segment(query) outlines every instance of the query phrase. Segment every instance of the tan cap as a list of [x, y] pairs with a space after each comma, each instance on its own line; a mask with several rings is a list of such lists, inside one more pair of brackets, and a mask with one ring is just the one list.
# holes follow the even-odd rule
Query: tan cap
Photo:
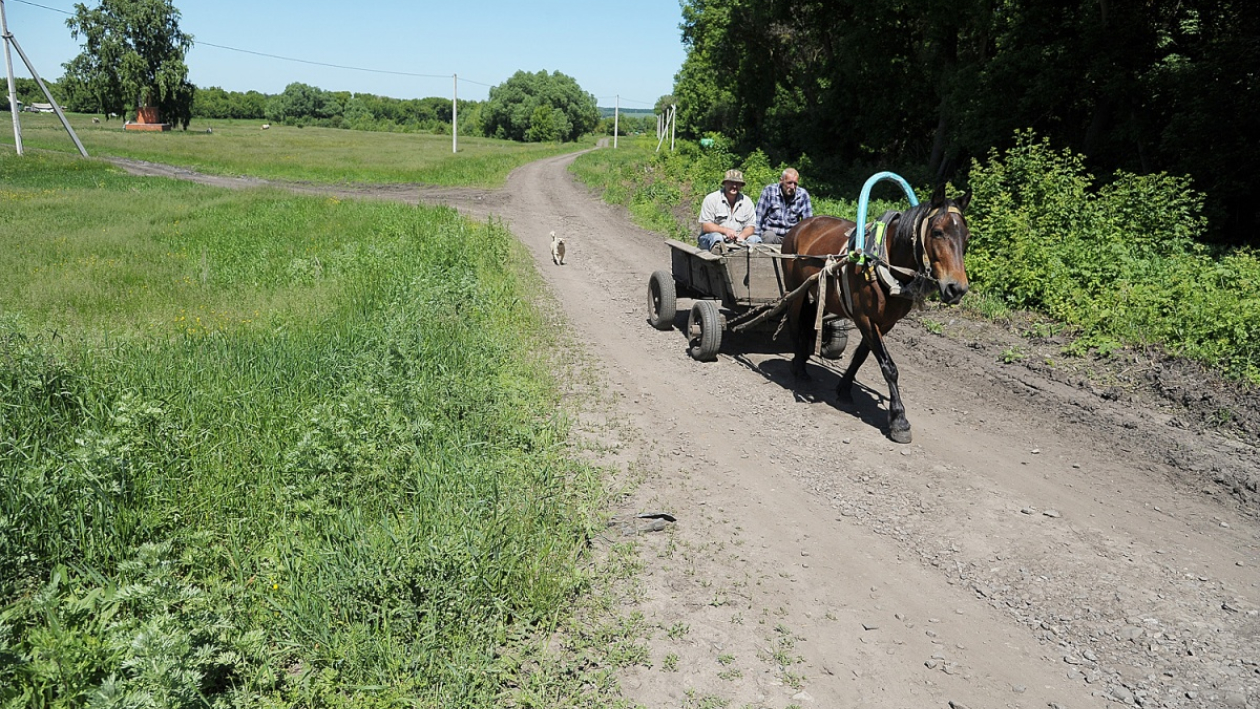
[[729, 182], [736, 183], [743, 186], [745, 183], [743, 175], [741, 171], [736, 169], [731, 169], [725, 172], [723, 180], [725, 182]]

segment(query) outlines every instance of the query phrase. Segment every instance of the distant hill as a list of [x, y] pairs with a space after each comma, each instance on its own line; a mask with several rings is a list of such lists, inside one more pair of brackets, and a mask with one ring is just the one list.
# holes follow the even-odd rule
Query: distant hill
[[[651, 116], [655, 115], [654, 109], [644, 109], [638, 108], [634, 109], [624, 108], [620, 108], [620, 115], [625, 116], [633, 116], [638, 117]], [[601, 118], [612, 117], [616, 111], [615, 107], [598, 107]]]

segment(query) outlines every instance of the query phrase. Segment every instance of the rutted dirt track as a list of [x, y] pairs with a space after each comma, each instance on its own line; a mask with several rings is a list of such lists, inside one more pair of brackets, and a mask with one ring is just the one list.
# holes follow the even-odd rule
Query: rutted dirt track
[[[646, 571], [630, 597], [651, 627], [651, 668], [635, 667], [620, 677], [627, 698], [648, 707], [1061, 707], [1260, 707], [1260, 457], [1256, 397], [1157, 356], [1106, 363], [1062, 359], [1055, 343], [1023, 339], [999, 327], [965, 320], [956, 309], [932, 309], [910, 316], [890, 337], [915, 442], [900, 446], [885, 438], [884, 381], [872, 360], [861, 372], [854, 410], [840, 409], [832, 394], [842, 362], [813, 365], [813, 382], [799, 386], [788, 373], [787, 345], [763, 335], [729, 338], [717, 363], [694, 363], [678, 329], [660, 333], [645, 323], [648, 274], [670, 266], [662, 238], [633, 227], [623, 210], [603, 204], [570, 179], [567, 156], [532, 163], [514, 172], [501, 192], [395, 186], [334, 188], [284, 185], [300, 191], [448, 204], [478, 218], [500, 216], [529, 248], [585, 352], [574, 356], [594, 365], [612, 408], [590, 413], [587, 426], [638, 486], [622, 513], [666, 511], [678, 519], [663, 531], [637, 534]], [[120, 162], [131, 171], [245, 188], [266, 182], [214, 177], [134, 162]], [[551, 264], [548, 234], [552, 230], [567, 237], [567, 265]], [[679, 299], [681, 325], [691, 301]]]

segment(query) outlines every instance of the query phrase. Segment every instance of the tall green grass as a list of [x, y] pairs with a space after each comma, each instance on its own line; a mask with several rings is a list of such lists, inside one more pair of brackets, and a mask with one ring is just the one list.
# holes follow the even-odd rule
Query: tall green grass
[[516, 678], [498, 651], [561, 619], [586, 582], [578, 565], [600, 495], [598, 475], [563, 455], [567, 430], [543, 354], [551, 343], [526, 295], [534, 285], [521, 247], [501, 227], [473, 225], [451, 210], [210, 189], [171, 181], [129, 178], [95, 162], [51, 156], [0, 156], [0, 567], [0, 705], [19, 707], [140, 706], [493, 706]]
[[[458, 153], [453, 152], [452, 137], [427, 134], [403, 134], [310, 127], [274, 126], [262, 131], [260, 121], [201, 119], [190, 125], [189, 131], [149, 132], [125, 131], [119, 119], [94, 124], [86, 114], [67, 114], [78, 136], [92, 157], [114, 156], [180, 166], [211, 174], [314, 182], [417, 183], [447, 186], [501, 187], [511, 169], [535, 160], [587, 147], [573, 144], [520, 143], [477, 137], [458, 137]], [[54, 114], [21, 114], [24, 148], [51, 150], [77, 155], [77, 149]], [[0, 131], [0, 148], [14, 145], [12, 132]]]

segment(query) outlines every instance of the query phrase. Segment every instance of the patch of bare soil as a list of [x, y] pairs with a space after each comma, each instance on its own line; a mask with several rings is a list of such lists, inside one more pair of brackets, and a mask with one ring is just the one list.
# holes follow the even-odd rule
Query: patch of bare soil
[[184, 168], [138, 160], [121, 158], [110, 158], [110, 162], [133, 175], [151, 177], [163, 177], [186, 180], [205, 185], [233, 189], [263, 188], [267, 187], [286, 190], [302, 194], [319, 195], [341, 198], [371, 199], [409, 203], [443, 204], [459, 208], [466, 213], [481, 219], [506, 211], [511, 196], [506, 191], [475, 188], [438, 187], [418, 184], [372, 184], [348, 183], [331, 185], [318, 183], [270, 180], [247, 176], [228, 176], [204, 174]]
[[[799, 385], [789, 374], [788, 346], [765, 335], [727, 336], [717, 363], [693, 362], [680, 329], [656, 331], [646, 323], [647, 276], [671, 263], [662, 238], [630, 226], [626, 212], [595, 200], [569, 177], [570, 156], [534, 162], [512, 173], [503, 192], [423, 193], [418, 186], [367, 188], [365, 196], [433, 200], [480, 218], [498, 214], [526, 245], [586, 352], [572, 354], [592, 367], [611, 406], [584, 413], [583, 427], [616, 464], [630, 490], [609, 538], [635, 542], [645, 567], [621, 613], [640, 612], [650, 628], [649, 663], [620, 671], [626, 698], [647, 707], [1106, 707], [1260, 707], [1260, 465], [1257, 392], [1221, 380], [1199, 367], [1151, 353], [1127, 352], [1110, 359], [1065, 358], [1055, 337], [1026, 338], [1027, 323], [988, 323], [955, 308], [928, 308], [909, 317], [888, 339], [914, 432], [913, 444], [897, 445], [886, 439], [886, 385], [873, 363], [860, 372], [852, 408], [838, 407], [833, 390], [845, 361], [812, 364], [813, 382]], [[548, 233], [567, 237], [568, 263], [551, 264]], [[643, 512], [668, 512], [673, 522], [637, 518]], [[684, 325], [690, 300], [680, 299], [676, 325]]]

